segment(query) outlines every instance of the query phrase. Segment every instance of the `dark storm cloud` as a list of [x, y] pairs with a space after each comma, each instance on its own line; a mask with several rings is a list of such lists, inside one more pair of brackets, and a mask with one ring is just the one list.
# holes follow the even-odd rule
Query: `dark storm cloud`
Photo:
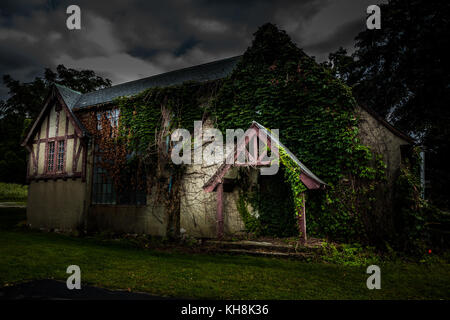
[[354, 43], [354, 39], [359, 32], [363, 31], [366, 26], [365, 21], [360, 19], [358, 19], [349, 22], [338, 28], [332, 33], [324, 39], [318, 42], [304, 47], [306, 52], [314, 52], [318, 57], [323, 58], [331, 52], [335, 51], [341, 46], [345, 48], [351, 48]]
[[[82, 19], [82, 30], [70, 31], [66, 28], [66, 9], [73, 1], [41, 0], [21, 1], [2, 1], [0, 12], [0, 74], [10, 74], [14, 78], [24, 81], [32, 81], [35, 76], [41, 75], [45, 67], [53, 68], [61, 63], [69, 67], [80, 69], [85, 68], [94, 70], [99, 74], [109, 77], [116, 83], [132, 80], [158, 73], [240, 54], [251, 44], [253, 34], [261, 24], [271, 22], [286, 30], [298, 45], [305, 48], [307, 53], [323, 58], [331, 51], [340, 46], [350, 46], [358, 31], [357, 22], [359, 16], [364, 26], [365, 9], [363, 0], [349, 0], [333, 1], [329, 0], [279, 1], [260, 0], [256, 1], [206, 1], [180, 0], [154, 1], [134, 0], [125, 2], [117, 0], [101, 1], [76, 0], [81, 9]], [[352, 11], [353, 4], [359, 8]]]

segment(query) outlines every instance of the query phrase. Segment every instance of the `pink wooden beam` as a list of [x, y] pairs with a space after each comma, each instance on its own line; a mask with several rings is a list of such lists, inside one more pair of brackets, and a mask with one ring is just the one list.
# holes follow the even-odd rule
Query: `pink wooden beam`
[[203, 188], [205, 192], [213, 192], [217, 185], [223, 182], [223, 178], [227, 172], [228, 172], [232, 165], [224, 163], [219, 168], [215, 174], [210, 178]]
[[[247, 160], [245, 162], [246, 142], [247, 138], [251, 139], [250, 138], [256, 134], [255, 130], [252, 130], [248, 136], [244, 136], [244, 139], [239, 140], [235, 151], [229, 155], [225, 163], [220, 166], [216, 172], [208, 181], [203, 188], [205, 192], [211, 192], [215, 189], [218, 184], [222, 183], [223, 178], [233, 165], [241, 165], [248, 166]], [[244, 163], [237, 161], [238, 157], [244, 151]]]
[[322, 186], [319, 183], [307, 175], [303, 173], [300, 174], [300, 179], [305, 186], [309, 189], [318, 189]]
[[301, 194], [303, 205], [301, 212], [299, 212], [298, 217], [298, 227], [300, 232], [300, 236], [303, 243], [306, 243], [307, 239], [306, 228], [306, 206], [305, 193], [303, 193]]
[[223, 210], [223, 183], [219, 183], [217, 186], [217, 224], [218, 222], [217, 231], [217, 238], [222, 240], [224, 231]]

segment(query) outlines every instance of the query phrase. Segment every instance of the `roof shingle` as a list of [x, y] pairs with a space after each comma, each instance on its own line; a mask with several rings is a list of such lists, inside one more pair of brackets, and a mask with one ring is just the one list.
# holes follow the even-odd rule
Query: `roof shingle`
[[81, 109], [91, 106], [98, 105], [110, 102], [122, 96], [133, 96], [149, 88], [156, 87], [161, 87], [180, 84], [187, 81], [196, 81], [201, 82], [219, 79], [223, 78], [229, 75], [240, 60], [241, 56], [233, 57], [195, 66], [189, 67], [149, 77], [121, 84], [84, 94], [83, 93], [73, 106], [74, 109]]

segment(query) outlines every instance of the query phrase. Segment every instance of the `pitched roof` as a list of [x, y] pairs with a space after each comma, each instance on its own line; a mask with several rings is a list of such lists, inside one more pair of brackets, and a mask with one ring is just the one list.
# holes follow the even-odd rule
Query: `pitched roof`
[[277, 136], [275, 136], [268, 130], [263, 126], [257, 122], [253, 120], [252, 124], [259, 128], [261, 130], [269, 137], [270, 137], [271, 141], [277, 143], [278, 147], [283, 149], [286, 153], [300, 168], [302, 172], [303, 172], [311, 178], [321, 184], [325, 186], [327, 184], [319, 178], [301, 162], [299, 160], [288, 148], [281, 143]]
[[55, 86], [65, 103], [68, 108], [68, 109], [75, 121], [78, 126], [82, 131], [83, 135], [88, 134], [88, 132], [84, 125], [82, 123], [78, 118], [73, 112], [73, 107], [82, 96], [82, 93], [79, 92], [58, 84], [55, 84]]
[[[275, 144], [278, 149], [283, 149], [288, 156], [300, 167], [301, 171], [299, 178], [308, 189], [323, 189], [328, 185], [319, 178], [301, 162], [298, 159], [290, 150], [281, 143], [277, 136], [273, 135], [269, 130], [257, 122], [253, 120], [250, 129], [256, 129], [260, 132], [263, 132], [266, 137], [270, 139], [266, 141], [268, 147], [269, 145], [271, 149]], [[223, 162], [216, 171], [203, 186], [203, 188], [206, 192], [210, 192], [214, 191], [218, 184], [222, 182], [225, 175], [235, 164], [233, 160], [241, 150], [242, 143], [246, 145], [250, 142], [250, 138], [248, 139], [242, 139], [238, 141], [238, 145], [234, 152], [230, 154]], [[248, 163], [247, 166], [253, 166], [253, 163]], [[257, 163], [256, 166], [260, 166]], [[267, 143], [269, 140], [270, 144]]]
[[[57, 89], [80, 128], [84, 134], [87, 132], [83, 125], [72, 112], [89, 107], [111, 103], [115, 99], [122, 96], [131, 96], [136, 95], [149, 88], [156, 87], [161, 87], [180, 84], [187, 81], [195, 81], [202, 82], [220, 79], [230, 75], [233, 70], [240, 60], [242, 56], [233, 57], [202, 64], [152, 76], [94, 91], [83, 94], [61, 85], [55, 84]], [[361, 106], [374, 117], [395, 134], [404, 139], [410, 143], [415, 143], [412, 138], [395, 128], [384, 119], [369, 108]]]
[[73, 107], [83, 94], [79, 92], [69, 88], [55, 83], [55, 85], [57, 88], [61, 96], [64, 100], [68, 108], [72, 109]]
[[111, 102], [115, 99], [122, 96], [133, 96], [149, 88], [156, 87], [161, 87], [180, 84], [187, 81], [197, 81], [201, 82], [219, 79], [223, 78], [229, 75], [240, 60], [241, 56], [236, 56], [230, 58], [219, 60], [204, 64], [194, 66], [177, 70], [117, 85], [107, 88], [83, 94], [74, 104], [73, 109], [80, 109], [92, 106], [99, 105]]
[[89, 134], [85, 127], [80, 121], [74, 114], [72, 110], [73, 106], [76, 102], [81, 97], [81, 93], [78, 92], [58, 84], [51, 84], [51, 88], [46, 97], [44, 106], [28, 132], [25, 138], [21, 144], [22, 146], [26, 146], [37, 129], [39, 125], [45, 117], [49, 109], [53, 105], [52, 102], [58, 101], [64, 105], [64, 109], [68, 111], [68, 115], [75, 123], [78, 128], [80, 132], [81, 136]]

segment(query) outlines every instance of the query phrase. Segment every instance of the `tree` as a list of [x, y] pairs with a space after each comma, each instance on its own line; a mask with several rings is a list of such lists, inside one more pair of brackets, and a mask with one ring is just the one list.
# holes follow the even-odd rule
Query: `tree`
[[67, 69], [64, 65], [58, 65], [55, 74], [51, 69], [47, 68], [45, 71], [45, 77], [46, 81], [51, 82], [57, 83], [82, 93], [90, 92], [98, 89], [102, 89], [111, 86], [111, 80], [102, 78], [102, 77], [96, 75], [94, 71], [90, 70], [81, 70], [79, 71], [71, 68]]
[[335, 52], [329, 54], [328, 61], [323, 62], [322, 65], [327, 68], [331, 70], [334, 76], [345, 82], [349, 85], [353, 84], [355, 81], [355, 61], [353, 57], [347, 54], [347, 50], [341, 47]]
[[79, 92], [84, 93], [111, 86], [111, 81], [96, 75], [94, 71], [88, 70], [82, 70], [68, 69], [62, 65], [58, 65], [55, 72], [48, 68], [45, 68], [44, 77], [37, 77], [33, 82], [23, 83], [14, 79], [8, 75], [3, 76], [4, 83], [9, 90], [9, 98], [5, 101], [0, 101], [0, 132], [2, 139], [0, 145], [0, 181], [21, 183], [25, 183], [26, 167], [26, 151], [20, 145], [27, 128], [36, 118], [43, 106], [44, 100], [52, 83], [61, 84]]
[[448, 49], [450, 45], [450, 2], [442, 0], [435, 1], [415, 0], [408, 1], [400, 0], [392, 0], [385, 4], [380, 5], [382, 22], [381, 30], [365, 30], [356, 37], [356, 51], [350, 57], [341, 49], [329, 55], [330, 60], [326, 65], [332, 69], [334, 73], [345, 81], [353, 88], [353, 92], [359, 103], [367, 105], [392, 122], [395, 126], [417, 138], [427, 149], [427, 176], [431, 183], [429, 198], [441, 206], [449, 208], [448, 191], [450, 187], [450, 175], [446, 165], [447, 153], [449, 149], [450, 132], [449, 128], [450, 118], [450, 65]]

